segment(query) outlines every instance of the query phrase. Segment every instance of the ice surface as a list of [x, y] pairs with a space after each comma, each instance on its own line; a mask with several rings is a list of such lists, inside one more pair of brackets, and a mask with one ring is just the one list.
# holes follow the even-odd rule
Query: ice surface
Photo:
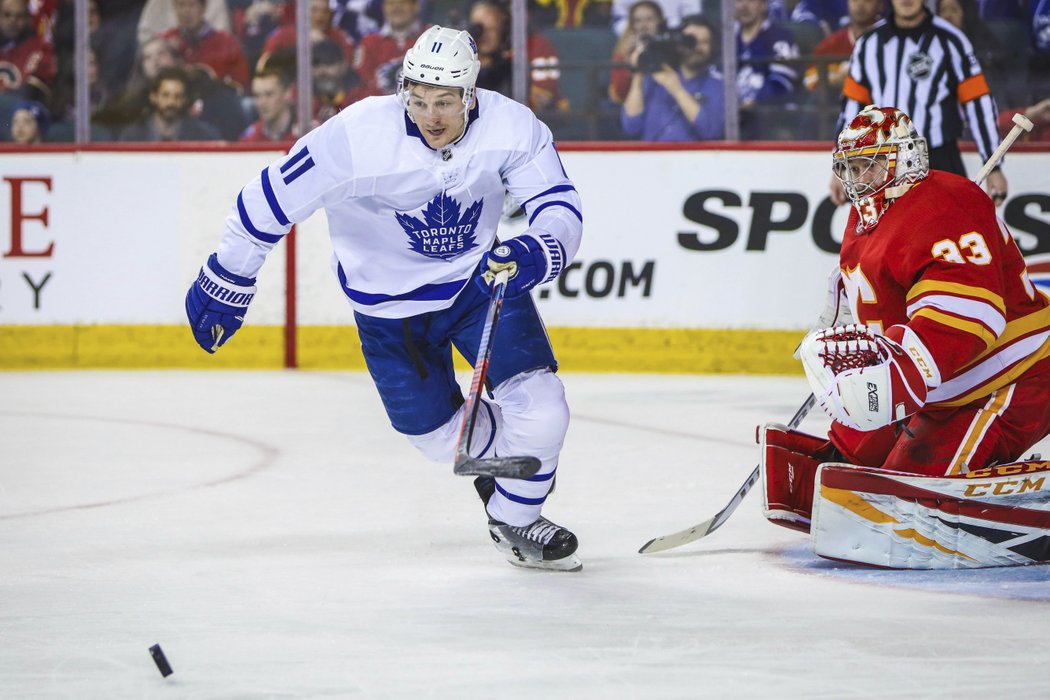
[[[452, 476], [451, 466], [425, 462], [388, 424], [367, 374], [346, 372], [58, 372], [0, 374], [0, 696], [18, 698], [752, 698], [1049, 698], [1050, 567], [953, 572], [891, 572], [834, 564], [813, 556], [804, 536], [769, 524], [761, 517], [757, 488], [719, 532], [679, 550], [644, 557], [635, 552], [646, 540], [699, 522], [721, 509], [755, 466], [755, 425], [789, 419], [809, 391], [802, 378], [683, 376], [564, 375], [573, 416], [557, 484], [544, 514], [576, 531], [585, 568], [581, 574], [529, 572], [509, 566], [492, 547], [470, 479]], [[147, 648], [160, 643], [175, 672], [166, 680], [156, 671]], [[827, 423], [816, 414], [802, 428], [819, 433]]]

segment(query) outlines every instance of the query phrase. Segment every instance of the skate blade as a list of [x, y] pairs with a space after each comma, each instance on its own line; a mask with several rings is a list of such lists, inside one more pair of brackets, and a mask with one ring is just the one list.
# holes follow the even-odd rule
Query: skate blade
[[581, 560], [574, 554], [559, 559], [548, 561], [534, 561], [532, 560], [522, 561], [516, 558], [507, 558], [508, 562], [516, 567], [529, 569], [540, 570], [566, 572], [578, 572], [582, 570], [583, 566]]

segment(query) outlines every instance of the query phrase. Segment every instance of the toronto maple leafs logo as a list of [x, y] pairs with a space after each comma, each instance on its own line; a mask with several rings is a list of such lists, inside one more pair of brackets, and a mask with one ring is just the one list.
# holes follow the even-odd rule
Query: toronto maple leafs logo
[[441, 192], [422, 209], [423, 221], [407, 213], [395, 212], [397, 220], [408, 236], [410, 249], [427, 257], [444, 260], [449, 260], [475, 247], [477, 226], [482, 210], [482, 201], [476, 201], [461, 214], [461, 205], [454, 199]]

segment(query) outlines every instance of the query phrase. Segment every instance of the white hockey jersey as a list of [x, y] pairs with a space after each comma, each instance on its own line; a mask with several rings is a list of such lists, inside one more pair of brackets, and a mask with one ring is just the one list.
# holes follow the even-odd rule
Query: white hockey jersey
[[553, 278], [575, 257], [582, 235], [582, 210], [579, 196], [563, 168], [549, 129], [527, 108], [499, 94], [479, 89], [462, 139], [438, 151], [429, 147], [396, 96], [372, 97], [354, 104], [300, 139], [284, 157], [269, 165], [241, 191], [227, 221], [218, 253], [219, 263], [232, 273], [254, 278], [268, 253], [290, 228], [323, 207], [333, 247], [333, 267], [354, 310], [373, 317], [400, 318], [449, 307], [493, 244], [507, 192], [524, 208], [530, 223], [529, 233], [543, 243]]

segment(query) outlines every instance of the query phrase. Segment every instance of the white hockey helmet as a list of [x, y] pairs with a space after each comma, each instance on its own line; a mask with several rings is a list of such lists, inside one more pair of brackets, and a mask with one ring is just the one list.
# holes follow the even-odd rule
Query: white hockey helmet
[[860, 215], [859, 229], [865, 231], [874, 227], [892, 200], [903, 195], [912, 185], [927, 177], [929, 170], [929, 160], [926, 140], [919, 135], [909, 116], [898, 108], [868, 105], [839, 134], [833, 160], [833, 172], [842, 183], [848, 196]]
[[408, 88], [412, 83], [438, 87], [461, 88], [465, 115], [471, 105], [480, 68], [476, 43], [468, 32], [435, 25], [423, 32], [412, 47], [406, 52], [398, 85], [398, 93], [408, 109]]

